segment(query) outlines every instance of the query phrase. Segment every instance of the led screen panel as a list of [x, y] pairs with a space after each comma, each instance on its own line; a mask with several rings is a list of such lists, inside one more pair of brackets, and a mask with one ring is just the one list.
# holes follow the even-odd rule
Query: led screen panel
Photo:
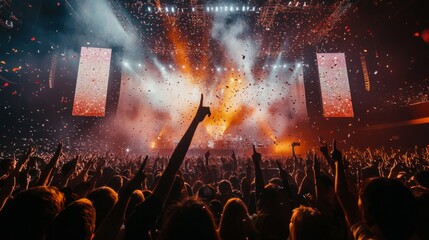
[[345, 57], [344, 53], [317, 53], [317, 60], [319, 73], [323, 110], [324, 117], [354, 117], [351, 95]]
[[111, 49], [103, 48], [82, 47], [80, 57], [75, 96], [72, 115], [79, 116], [92, 116], [101, 117], [105, 115], [105, 111], [107, 94], [108, 82], [111, 58]]

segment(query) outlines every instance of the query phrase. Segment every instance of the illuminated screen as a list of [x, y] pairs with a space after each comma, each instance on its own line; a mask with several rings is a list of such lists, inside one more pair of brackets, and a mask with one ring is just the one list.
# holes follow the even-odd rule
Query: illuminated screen
[[347, 70], [344, 53], [317, 53], [317, 58], [319, 74], [324, 116], [325, 117], [352, 117], [354, 116]]
[[111, 57], [111, 49], [101, 48], [82, 47], [80, 57], [75, 96], [72, 115], [79, 116], [95, 116], [99, 117], [105, 115], [105, 111], [107, 92], [109, 74]]
[[260, 141], [272, 145], [288, 138], [289, 134], [296, 128], [296, 124], [307, 119], [307, 111], [303, 75], [303, 67], [299, 64], [273, 64], [269, 66], [260, 66], [261, 71], [245, 73], [245, 70], [236, 68], [208, 69], [209, 74], [203, 75], [193, 68], [194, 74], [189, 74], [186, 67], [161, 63], [155, 59], [142, 62], [136, 61], [123, 63], [120, 97], [116, 116], [117, 128], [123, 130], [133, 142], [144, 141], [139, 144], [151, 148], [171, 148], [185, 130], [195, 112], [201, 93], [205, 94], [204, 103], [211, 108], [212, 116], [201, 123], [202, 127], [193, 142], [195, 147], [205, 148], [210, 147], [216, 148], [218, 141], [228, 142], [228, 146], [235, 149], [248, 148], [250, 142]]

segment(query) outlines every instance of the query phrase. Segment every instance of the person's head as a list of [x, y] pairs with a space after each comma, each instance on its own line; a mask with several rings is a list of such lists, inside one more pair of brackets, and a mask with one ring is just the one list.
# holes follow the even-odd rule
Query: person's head
[[6, 231], [9, 231], [9, 236], [13, 236], [10, 238], [18, 240], [23, 239], [44, 239], [47, 228], [49, 224], [56, 215], [63, 210], [65, 201], [64, 196], [56, 187], [39, 186], [41, 187], [36, 187], [20, 192], [12, 201], [9, 209], [5, 213], [8, 220], [8, 226]]
[[102, 221], [113, 207], [116, 203], [118, 199], [118, 195], [117, 194], [112, 188], [108, 187], [101, 187], [96, 189], [91, 192], [86, 196], [92, 203], [96, 210], [96, 230]]
[[289, 202], [290, 200], [287, 196], [286, 192], [276, 184], [270, 184], [266, 185], [261, 194], [259, 200], [257, 204], [258, 211], [262, 211], [266, 213], [273, 214], [279, 214], [285, 210], [287, 210], [291, 211], [291, 209], [286, 208], [284, 208], [289, 206]]
[[215, 240], [219, 239], [217, 233], [211, 212], [207, 206], [202, 202], [195, 199], [188, 199], [179, 203], [174, 206], [165, 223], [161, 230], [160, 240], [175, 239], [196, 239]]
[[378, 168], [374, 166], [368, 166], [363, 168], [362, 168], [361, 172], [361, 176], [362, 180], [365, 180], [381, 176], [379, 174]]
[[50, 226], [47, 236], [47, 240], [90, 240], [92, 237], [95, 230], [96, 211], [92, 204], [90, 200], [83, 198], [74, 202], [69, 205], [55, 218]]
[[363, 218], [370, 229], [375, 234], [381, 239], [408, 239], [413, 233], [416, 216], [416, 202], [410, 190], [397, 180], [382, 178], [376, 178], [371, 180], [361, 189], [359, 203]]
[[216, 195], [216, 191], [215, 188], [210, 185], [202, 185], [204, 186], [200, 187], [197, 193], [197, 197], [207, 203], [214, 199]]
[[215, 199], [211, 201], [210, 200], [209, 206], [213, 216], [216, 223], [217, 224], [219, 224], [223, 210], [223, 204], [219, 200]]
[[289, 240], [307, 240], [330, 239], [329, 235], [328, 226], [326, 223], [326, 221], [318, 210], [310, 207], [301, 206], [294, 209], [290, 222], [289, 227], [290, 233]]
[[135, 190], [131, 195], [131, 196], [125, 215], [127, 219], [135, 209], [136, 206], [141, 203], [145, 200], [145, 198], [142, 191], [140, 190]]
[[283, 183], [281, 179], [277, 177], [273, 178], [269, 180], [269, 183], [274, 184], [278, 186], [283, 187]]
[[218, 189], [220, 194], [223, 195], [227, 196], [228, 195], [232, 193], [232, 187], [230, 182], [226, 180], [223, 180], [219, 182]]
[[74, 163], [73, 161], [69, 161], [65, 163], [61, 168], [61, 174], [63, 177], [67, 175], [73, 168], [74, 167]]
[[250, 220], [248, 214], [247, 208], [243, 202], [243, 201], [238, 198], [232, 198], [227, 201], [223, 210], [221, 220], [219, 226], [219, 232], [221, 239], [225, 240], [234, 239], [246, 239], [246, 229], [244, 224], [249, 224]]
[[429, 189], [429, 171], [418, 171], [415, 176], [415, 180], [416, 180], [418, 184], [424, 187]]
[[199, 189], [205, 184], [201, 181], [199, 180], [195, 182], [192, 187], [192, 190], [194, 194], [198, 193]]
[[240, 182], [239, 178], [238, 178], [235, 176], [231, 176], [229, 179], [230, 182], [233, 189], [240, 189]]
[[108, 187], [112, 188], [115, 192], [119, 192], [119, 191], [123, 185], [123, 180], [122, 176], [118, 175], [116, 175], [111, 178], [110, 179], [107, 184]]
[[331, 207], [336, 205], [337, 203], [338, 205], [337, 197], [336, 193], [335, 195], [334, 183], [333, 179], [328, 176], [324, 174], [321, 174], [318, 179], [318, 191], [323, 191], [326, 196], [328, 197], [328, 201], [331, 206]]

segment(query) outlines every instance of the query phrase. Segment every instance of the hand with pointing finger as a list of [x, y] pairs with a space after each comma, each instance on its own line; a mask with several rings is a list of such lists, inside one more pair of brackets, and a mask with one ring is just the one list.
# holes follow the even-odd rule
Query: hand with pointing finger
[[331, 154], [332, 158], [335, 162], [342, 161], [342, 153], [337, 149], [336, 140], [334, 140], [333, 143], [333, 150]]
[[261, 154], [256, 151], [256, 148], [254, 144], [253, 146], [253, 150], [252, 159], [254, 162], [255, 163], [260, 163], [261, 159]]
[[210, 118], [211, 115], [210, 108], [205, 106], [203, 106], [203, 94], [201, 94], [201, 97], [200, 104], [197, 111], [195, 118], [195, 120], [199, 122], [203, 121], [207, 114]]

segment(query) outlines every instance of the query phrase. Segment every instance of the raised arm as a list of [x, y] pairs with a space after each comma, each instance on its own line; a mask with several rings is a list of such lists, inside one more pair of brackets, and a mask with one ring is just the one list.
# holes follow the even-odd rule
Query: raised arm
[[133, 179], [128, 182], [119, 192], [119, 197], [118, 201], [113, 208], [105, 218], [96, 232], [93, 240], [115, 240], [120, 230], [121, 226], [125, 218], [125, 214], [132, 192], [137, 189], [141, 189], [141, 185], [145, 178], [144, 169], [146, 164], [148, 160], [148, 156], [146, 156], [138, 172], [134, 175]]
[[67, 163], [65, 164], [70, 164], [70, 168], [67, 173], [63, 173], [62, 172], [63, 176], [59, 181], [57, 184], [58, 188], [59, 186], [60, 188], [69, 186], [69, 181], [71, 177], [75, 171], [77, 166], [77, 163], [80, 158], [80, 157], [78, 154], [76, 157], [71, 160]]
[[0, 212], [11, 195], [15, 187], [16, 181], [16, 179], [22, 170], [29, 160], [30, 156], [35, 152], [35, 148], [30, 148], [29, 150], [25, 152], [21, 159], [17, 164], [17, 165], [10, 175], [6, 178], [4, 186], [0, 189]]
[[205, 166], [206, 170], [205, 177], [205, 183], [213, 183], [214, 181], [213, 175], [210, 168], [209, 163], [210, 153], [208, 150], [205, 154]]
[[336, 141], [334, 139], [333, 146], [332, 158], [335, 163], [336, 168], [335, 179], [335, 191], [342, 207], [347, 221], [350, 227], [360, 221], [359, 211], [358, 209], [357, 200], [353, 196], [349, 190], [347, 183], [346, 175], [345, 171], [342, 157], [342, 153], [338, 150], [336, 145]]
[[44, 186], [48, 185], [49, 181], [51, 178], [54, 170], [57, 164], [62, 152], [62, 143], [59, 143], [54, 154], [47, 165], [46, 165], [44, 169], [42, 170], [41, 175], [37, 184], [39, 186]]
[[182, 163], [192, 140], [194, 134], [199, 123], [205, 119], [206, 115], [210, 116], [210, 108], [203, 106], [203, 95], [201, 95], [201, 100], [197, 112], [188, 129], [176, 147], [164, 172], [154, 190], [152, 196], [147, 199], [141, 204], [137, 206], [135, 210], [127, 220], [126, 223], [125, 239], [128, 240], [146, 239], [150, 229], [155, 223], [162, 211], [164, 202], [167, 200], [170, 190], [174, 182], [174, 178]]
[[[88, 178], [88, 173], [95, 163], [95, 159], [93, 158], [86, 163], [86, 164], [83, 170], [75, 177], [69, 181], [68, 185], [72, 188], [76, 187], [79, 184], [83, 182], [86, 182]], [[80, 159], [80, 157], [75, 157], [78, 159]], [[77, 164], [77, 159], [76, 162]]]
[[321, 142], [322, 146], [320, 147], [320, 151], [323, 155], [331, 168], [333, 174], [334, 172], [335, 174], [335, 164], [330, 155], [329, 156], [329, 152], [327, 144], [323, 142]]
[[195, 132], [199, 123], [204, 120], [205, 117], [211, 115], [209, 107], [203, 106], [203, 96], [201, 93], [201, 98], [199, 106], [196, 114], [190, 125], [185, 133], [174, 150], [172, 155], [166, 168], [160, 180], [155, 188], [153, 192], [153, 196], [159, 200], [163, 202], [167, 199], [169, 192], [174, 181], [175, 176], [181, 165], [183, 161], [188, 150]]
[[261, 158], [261, 154], [256, 151], [255, 145], [253, 145], [253, 152], [252, 159], [254, 163], [255, 171], [255, 176], [256, 192], [256, 196], [258, 200], [260, 195], [263, 191], [265, 186], [262, 171], [260, 166]]
[[[289, 180], [290, 176], [289, 175], [284, 169], [282, 165], [279, 160], [276, 160], [276, 163], [278, 167], [280, 174], [281, 179], [283, 184], [283, 188], [288, 195], [289, 197], [293, 199], [293, 195], [290, 184], [289, 185]], [[296, 192], [295, 193], [296, 195]]]

